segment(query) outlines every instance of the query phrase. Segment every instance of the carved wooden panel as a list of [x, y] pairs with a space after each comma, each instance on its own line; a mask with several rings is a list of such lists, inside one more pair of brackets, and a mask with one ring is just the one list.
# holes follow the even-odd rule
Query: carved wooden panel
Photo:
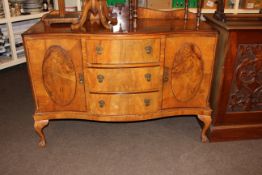
[[172, 69], [171, 79], [172, 83], [172, 90], [175, 97], [178, 101], [183, 101], [185, 102], [190, 100], [195, 96], [199, 89], [203, 78], [203, 61], [201, 57], [201, 52], [199, 48], [194, 44], [190, 43], [184, 43], [176, 53], [174, 57], [174, 61]]
[[208, 103], [212, 74], [216, 41], [216, 36], [201, 35], [177, 34], [173, 36], [166, 39], [166, 43], [165, 54], [165, 66], [164, 75], [163, 94], [163, 98], [162, 107], [165, 108], [183, 107], [187, 108], [194, 107], [208, 107], [210, 103]]
[[76, 76], [76, 71], [73, 64], [72, 60], [68, 55], [68, 54], [64, 49], [59, 46], [51, 46], [46, 52], [44, 59], [43, 66], [42, 64], [43, 74], [43, 81], [44, 87], [45, 87], [48, 94], [53, 101], [56, 104], [64, 106], [70, 104], [73, 99], [74, 99], [76, 91], [76, 85], [77, 81]]
[[262, 44], [240, 44], [238, 47], [236, 62], [234, 70], [234, 74], [230, 96], [227, 111], [230, 112], [256, 111], [262, 111]]

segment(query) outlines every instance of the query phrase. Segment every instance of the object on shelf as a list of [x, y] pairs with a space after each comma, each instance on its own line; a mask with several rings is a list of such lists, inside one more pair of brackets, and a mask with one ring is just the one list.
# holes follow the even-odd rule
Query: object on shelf
[[22, 3], [23, 11], [24, 12], [31, 13], [29, 14], [34, 14], [41, 13], [43, 10], [42, 1], [40, 0], [28, 0]]
[[48, 4], [47, 0], [43, 0], [43, 11], [46, 12], [48, 11]]
[[7, 29], [7, 26], [5, 25], [0, 25], [0, 64], [5, 62], [11, 59], [11, 54], [12, 56], [11, 52], [9, 40]]
[[197, 28], [198, 29], [200, 25], [201, 15], [202, 8], [203, 6], [203, 1], [205, 0], [198, 0], [197, 7], [197, 12], [196, 16], [197, 22], [196, 26]]
[[53, 4], [53, 0], [47, 0], [48, 4], [48, 8], [50, 12], [51, 11], [54, 9]]
[[21, 15], [22, 3], [26, 0], [9, 0], [10, 12], [11, 17], [17, 16]]
[[117, 4], [125, 4], [126, 2], [126, 0], [107, 0], [107, 5], [110, 6], [115, 6]]
[[230, 9], [233, 9], [235, 6], [235, 2], [237, 1], [233, 0], [226, 0], [226, 4], [225, 2], [226, 8]]
[[[185, 6], [185, 0], [173, 0], [172, 3], [172, 7], [175, 8], [184, 8]], [[196, 8], [197, 6], [197, 0], [189, 0], [188, 3], [188, 7], [191, 8]]]
[[260, 0], [246, 0], [242, 3], [240, 3], [240, 7], [244, 9], [261, 9], [262, 7], [262, 1]]
[[26, 30], [39, 21], [39, 19], [32, 19], [34, 20], [29, 20], [17, 22], [13, 23], [13, 31], [15, 42], [16, 52], [18, 56], [18, 58], [20, 58], [22, 54], [23, 56], [24, 54], [24, 50], [22, 38], [21, 34], [25, 32]]
[[16, 16], [32, 14], [37, 14], [42, 12], [43, 11], [42, 0], [18, 0], [20, 1], [11, 0], [13, 1], [9, 1], [10, 7], [10, 14], [12, 17]]
[[223, 22], [227, 19], [226, 18], [224, 11], [225, 6], [224, 4], [224, 0], [217, 0], [217, 6], [216, 10], [214, 14], [214, 18], [220, 21], [224, 21]]

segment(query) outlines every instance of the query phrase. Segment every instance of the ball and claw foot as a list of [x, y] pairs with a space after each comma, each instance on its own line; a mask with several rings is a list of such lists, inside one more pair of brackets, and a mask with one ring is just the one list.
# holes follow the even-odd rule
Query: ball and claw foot
[[211, 116], [205, 115], [198, 115], [198, 119], [204, 123], [204, 125], [202, 129], [201, 135], [201, 139], [203, 143], [209, 142], [208, 141], [207, 132], [210, 127], [212, 119], [211, 120]]
[[46, 127], [48, 125], [49, 121], [47, 120], [38, 120], [40, 121], [35, 121], [34, 126], [36, 133], [39, 135], [40, 139], [40, 140], [38, 144], [39, 147], [45, 147], [46, 143], [45, 136], [43, 132], [44, 127]]

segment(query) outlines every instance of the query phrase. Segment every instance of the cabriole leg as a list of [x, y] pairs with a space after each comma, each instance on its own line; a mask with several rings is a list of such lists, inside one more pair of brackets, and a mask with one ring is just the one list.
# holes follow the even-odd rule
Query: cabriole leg
[[198, 119], [204, 123], [204, 125], [202, 129], [201, 135], [201, 139], [203, 143], [206, 143], [208, 140], [207, 135], [207, 131], [210, 127], [212, 119], [211, 120], [211, 116], [205, 115], [198, 115]]
[[45, 136], [43, 132], [44, 127], [46, 127], [48, 125], [49, 121], [50, 120], [38, 120], [40, 121], [35, 121], [34, 126], [36, 133], [39, 135], [40, 139], [39, 143], [37, 144], [41, 147], [44, 147], [46, 145], [46, 141]]

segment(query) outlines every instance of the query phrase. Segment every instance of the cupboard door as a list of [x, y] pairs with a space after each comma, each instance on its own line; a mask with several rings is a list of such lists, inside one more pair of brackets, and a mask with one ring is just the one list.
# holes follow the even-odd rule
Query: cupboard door
[[164, 82], [163, 93], [163, 108], [186, 107], [208, 107], [209, 105], [208, 100], [209, 96], [213, 65], [216, 43], [216, 36], [185, 35], [178, 35], [166, 39], [165, 62]]
[[25, 42], [27, 52], [27, 56], [30, 74], [34, 91], [34, 94], [37, 106], [37, 111], [40, 112], [65, 111], [85, 111], [86, 109], [84, 88], [83, 77], [81, 48], [81, 44], [80, 40], [74, 39], [61, 39], [57, 40], [53, 39], [47, 39], [43, 40], [39, 39], [26, 39]]

